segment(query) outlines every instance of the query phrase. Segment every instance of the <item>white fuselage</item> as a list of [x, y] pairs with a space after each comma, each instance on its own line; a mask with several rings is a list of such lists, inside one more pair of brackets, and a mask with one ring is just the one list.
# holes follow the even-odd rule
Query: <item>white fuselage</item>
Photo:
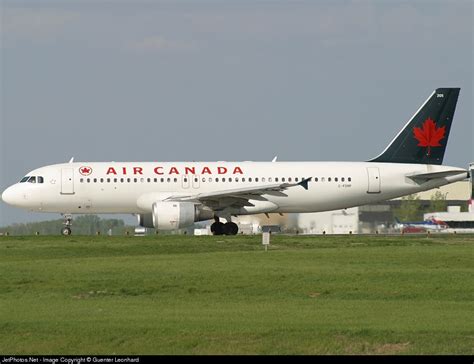
[[[312, 177], [307, 189], [296, 185], [280, 194], [266, 194], [264, 199], [250, 200], [254, 206], [231, 208], [227, 207], [225, 213], [232, 214], [315, 212], [346, 208], [394, 198], [434, 188], [464, 179], [468, 175], [463, 168], [432, 165], [362, 162], [147, 162], [120, 162], [100, 163], [86, 162], [51, 165], [30, 172], [28, 176], [42, 177], [43, 183], [18, 183], [8, 188], [2, 195], [3, 200], [12, 205], [40, 212], [77, 213], [121, 213], [142, 214], [151, 212], [153, 203], [174, 196], [190, 196], [219, 191], [224, 191], [282, 182], [293, 183]], [[441, 172], [459, 170], [460, 174], [446, 177], [431, 179], [422, 183], [413, 181], [408, 176], [416, 174]]]

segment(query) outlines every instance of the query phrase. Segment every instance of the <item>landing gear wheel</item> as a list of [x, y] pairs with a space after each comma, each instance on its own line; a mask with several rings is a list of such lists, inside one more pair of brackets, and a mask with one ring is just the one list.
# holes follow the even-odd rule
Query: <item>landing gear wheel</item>
[[65, 227], [63, 228], [62, 228], [61, 232], [63, 236], [67, 236], [71, 235], [72, 232], [70, 228], [69, 227]]
[[215, 235], [223, 235], [224, 233], [224, 224], [221, 222], [217, 221], [212, 224], [210, 229], [214, 236]]
[[224, 226], [224, 231], [225, 235], [237, 235], [238, 231], [238, 225], [232, 222], [227, 222]]

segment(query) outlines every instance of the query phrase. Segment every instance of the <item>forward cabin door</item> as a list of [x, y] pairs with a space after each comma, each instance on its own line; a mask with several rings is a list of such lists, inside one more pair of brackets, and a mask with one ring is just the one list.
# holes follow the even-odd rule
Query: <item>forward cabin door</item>
[[368, 188], [367, 193], [380, 193], [381, 191], [381, 182], [379, 168], [377, 167], [369, 167], [367, 168], [368, 180]]
[[74, 194], [74, 176], [73, 169], [71, 168], [63, 168], [61, 171], [61, 194], [65, 194], [67, 195]]

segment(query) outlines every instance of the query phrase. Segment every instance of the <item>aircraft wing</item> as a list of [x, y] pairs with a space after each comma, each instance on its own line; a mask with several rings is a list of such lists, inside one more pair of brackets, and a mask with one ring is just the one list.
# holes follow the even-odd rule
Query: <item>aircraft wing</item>
[[247, 187], [235, 189], [231, 189], [193, 195], [187, 196], [170, 196], [164, 201], [196, 202], [201, 203], [211, 208], [216, 211], [230, 207], [239, 208], [247, 206], [254, 206], [249, 200], [267, 201], [264, 195], [280, 196], [284, 197], [288, 196], [283, 191], [293, 187], [300, 186], [308, 190], [308, 183], [311, 179], [311, 177], [297, 183], [288, 183], [272, 184], [255, 187]]

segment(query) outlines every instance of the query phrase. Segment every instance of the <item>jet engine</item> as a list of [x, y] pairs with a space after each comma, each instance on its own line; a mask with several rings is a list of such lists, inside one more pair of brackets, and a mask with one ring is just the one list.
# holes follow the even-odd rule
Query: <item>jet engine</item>
[[189, 202], [178, 202], [167, 201], [163, 202], [155, 202], [152, 206], [152, 214], [142, 214], [138, 215], [138, 221], [141, 226], [149, 228], [155, 228], [159, 230], [171, 230], [183, 228], [192, 225], [194, 222], [208, 220], [213, 218], [214, 214], [211, 210], [205, 208], [201, 205], [199, 205]]

